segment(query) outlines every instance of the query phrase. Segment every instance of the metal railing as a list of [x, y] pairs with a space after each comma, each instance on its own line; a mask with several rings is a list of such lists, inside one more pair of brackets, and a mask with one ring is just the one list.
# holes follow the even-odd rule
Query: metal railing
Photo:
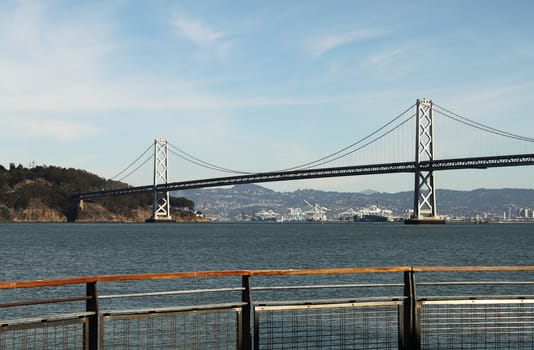
[[480, 267], [401, 267], [295, 270], [262, 270], [220, 271], [104, 276], [38, 281], [0, 282], [0, 350], [21, 349], [287, 349], [534, 349], [534, 266]]

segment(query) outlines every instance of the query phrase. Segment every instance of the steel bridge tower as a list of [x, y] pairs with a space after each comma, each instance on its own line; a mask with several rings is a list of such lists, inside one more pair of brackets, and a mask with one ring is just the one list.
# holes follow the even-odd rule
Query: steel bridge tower
[[423, 99], [418, 99], [416, 103], [416, 134], [415, 157], [415, 175], [414, 198], [414, 212], [411, 218], [405, 221], [405, 223], [412, 224], [442, 224], [446, 222], [438, 217], [436, 206], [436, 196], [433, 170], [431, 165], [427, 170], [422, 170], [420, 166], [421, 162], [428, 162], [431, 164], [434, 158], [434, 136], [433, 113], [433, 104], [431, 100]]
[[154, 171], [153, 194], [153, 212], [152, 216], [148, 221], [153, 222], [172, 221], [172, 218], [170, 214], [170, 200], [168, 191], [162, 191], [157, 189], [157, 185], [168, 184], [168, 142], [164, 139], [155, 139], [154, 144]]

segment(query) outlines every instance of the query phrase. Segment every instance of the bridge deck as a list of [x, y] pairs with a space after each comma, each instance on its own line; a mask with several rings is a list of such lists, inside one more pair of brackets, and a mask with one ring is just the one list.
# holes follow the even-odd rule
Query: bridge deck
[[[288, 171], [279, 171], [224, 177], [186, 181], [157, 185], [156, 190], [161, 192], [242, 184], [272, 182], [308, 179], [334, 177], [402, 173], [415, 173], [417, 165], [415, 162], [391, 163], [312, 169], [303, 169]], [[512, 155], [448, 159], [419, 162], [419, 170], [433, 171], [467, 169], [482, 169], [498, 167], [504, 167], [534, 165], [534, 154], [520, 154]], [[92, 199], [111, 196], [149, 192], [154, 191], [154, 186], [147, 185], [127, 188], [78, 193], [73, 195], [73, 199]]]

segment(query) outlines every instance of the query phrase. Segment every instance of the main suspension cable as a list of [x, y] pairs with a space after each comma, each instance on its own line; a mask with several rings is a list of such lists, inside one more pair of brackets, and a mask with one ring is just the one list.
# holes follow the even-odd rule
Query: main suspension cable
[[216, 165], [202, 160], [192, 155], [173, 145], [169, 143], [171, 147], [170, 152], [179, 157], [193, 164], [210, 169], [228, 173], [249, 175], [254, 173], [235, 170], [222, 167]]
[[[370, 145], [386, 136], [401, 126], [405, 124], [416, 116], [416, 114], [412, 114], [412, 115], [403, 121], [398, 125], [394, 128], [389, 130], [383, 134], [380, 135], [359, 147], [340, 155], [337, 157], [317, 164], [313, 164], [313, 166], [320, 166], [334, 161], [349, 155], [358, 151]], [[304, 169], [310, 169], [311, 167], [312, 166], [303, 168]], [[366, 139], [368, 138], [367, 136]]]
[[153, 159], [154, 157], [154, 155], [152, 154], [138, 166], [127, 174], [118, 180], [116, 180], [120, 182], [122, 181], [134, 173], [147, 163], [149, 161]]
[[[111, 180], [114, 180], [129, 169], [143, 157], [148, 151], [152, 149], [153, 145], [151, 144], [142, 154], [124, 169], [111, 178]], [[134, 171], [129, 173], [127, 176], [123, 177], [119, 180], [117, 181], [122, 181], [122, 180], [130, 175], [138, 169], [140, 167], [137, 167]], [[147, 162], [145, 160], [142, 165], [143, 165]]]
[[[335, 152], [315, 160], [285, 169], [277, 170], [277, 172], [281, 172], [302, 169], [309, 169], [313, 167], [327, 164], [349, 155], [364, 148], [386, 136], [413, 118], [415, 114], [412, 115], [394, 127], [384, 132], [383, 131], [407, 114], [416, 104], [413, 104], [393, 119], [382, 126], [370, 134], [343, 148]], [[229, 173], [246, 175], [255, 174], [255, 172], [242, 171], [223, 167], [205, 161], [169, 143], [171, 153], [191, 163], [208, 169]], [[351, 149], [363, 143], [364, 144], [354, 149]], [[382, 132], [383, 133], [374, 138], [374, 136]]]
[[529, 142], [534, 142], [534, 138], [527, 137], [515, 134], [505, 131], [494, 128], [462, 116], [447, 109], [436, 104], [433, 105], [439, 108], [436, 111], [436, 112], [450, 119], [454, 120], [463, 124], [486, 132], [505, 137], [518, 140]]
[[[392, 129], [382, 136], [374, 139], [360, 147], [359, 147], [352, 151], [346, 153], [340, 156], [336, 157], [339, 154], [346, 151], [355, 146], [367, 140], [375, 135], [395, 122], [402, 117], [413, 108], [416, 104], [413, 104], [405, 110], [400, 114], [390, 121], [372, 133], [363, 138], [358, 140], [350, 145], [343, 148], [333, 153], [313, 161], [279, 171], [289, 171], [299, 169], [308, 169], [313, 166], [317, 166], [324, 165], [344, 157], [357, 151], [368, 146], [399, 127], [404, 124], [413, 117], [413, 115], [403, 122]], [[328, 160], [326, 160], [333, 157], [335, 158]]]

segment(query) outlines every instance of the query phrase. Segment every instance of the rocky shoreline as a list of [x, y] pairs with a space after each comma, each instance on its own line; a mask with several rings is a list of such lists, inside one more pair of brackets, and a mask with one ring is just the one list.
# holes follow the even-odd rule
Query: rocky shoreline
[[[78, 208], [76, 219], [72, 221], [68, 220], [67, 216], [59, 210], [46, 205], [37, 199], [32, 199], [28, 207], [23, 209], [18, 209], [10, 208], [3, 204], [0, 204], [0, 211], [2, 215], [0, 222], [37, 223], [60, 223], [67, 222], [90, 223], [143, 223], [151, 217], [152, 212], [150, 208], [142, 207], [127, 210], [123, 213], [117, 213], [111, 211], [101, 204], [84, 202], [83, 208]], [[175, 210], [173, 213], [173, 217], [176, 222], [207, 222], [208, 220], [202, 217], [198, 217], [192, 213], [188, 213]]]

